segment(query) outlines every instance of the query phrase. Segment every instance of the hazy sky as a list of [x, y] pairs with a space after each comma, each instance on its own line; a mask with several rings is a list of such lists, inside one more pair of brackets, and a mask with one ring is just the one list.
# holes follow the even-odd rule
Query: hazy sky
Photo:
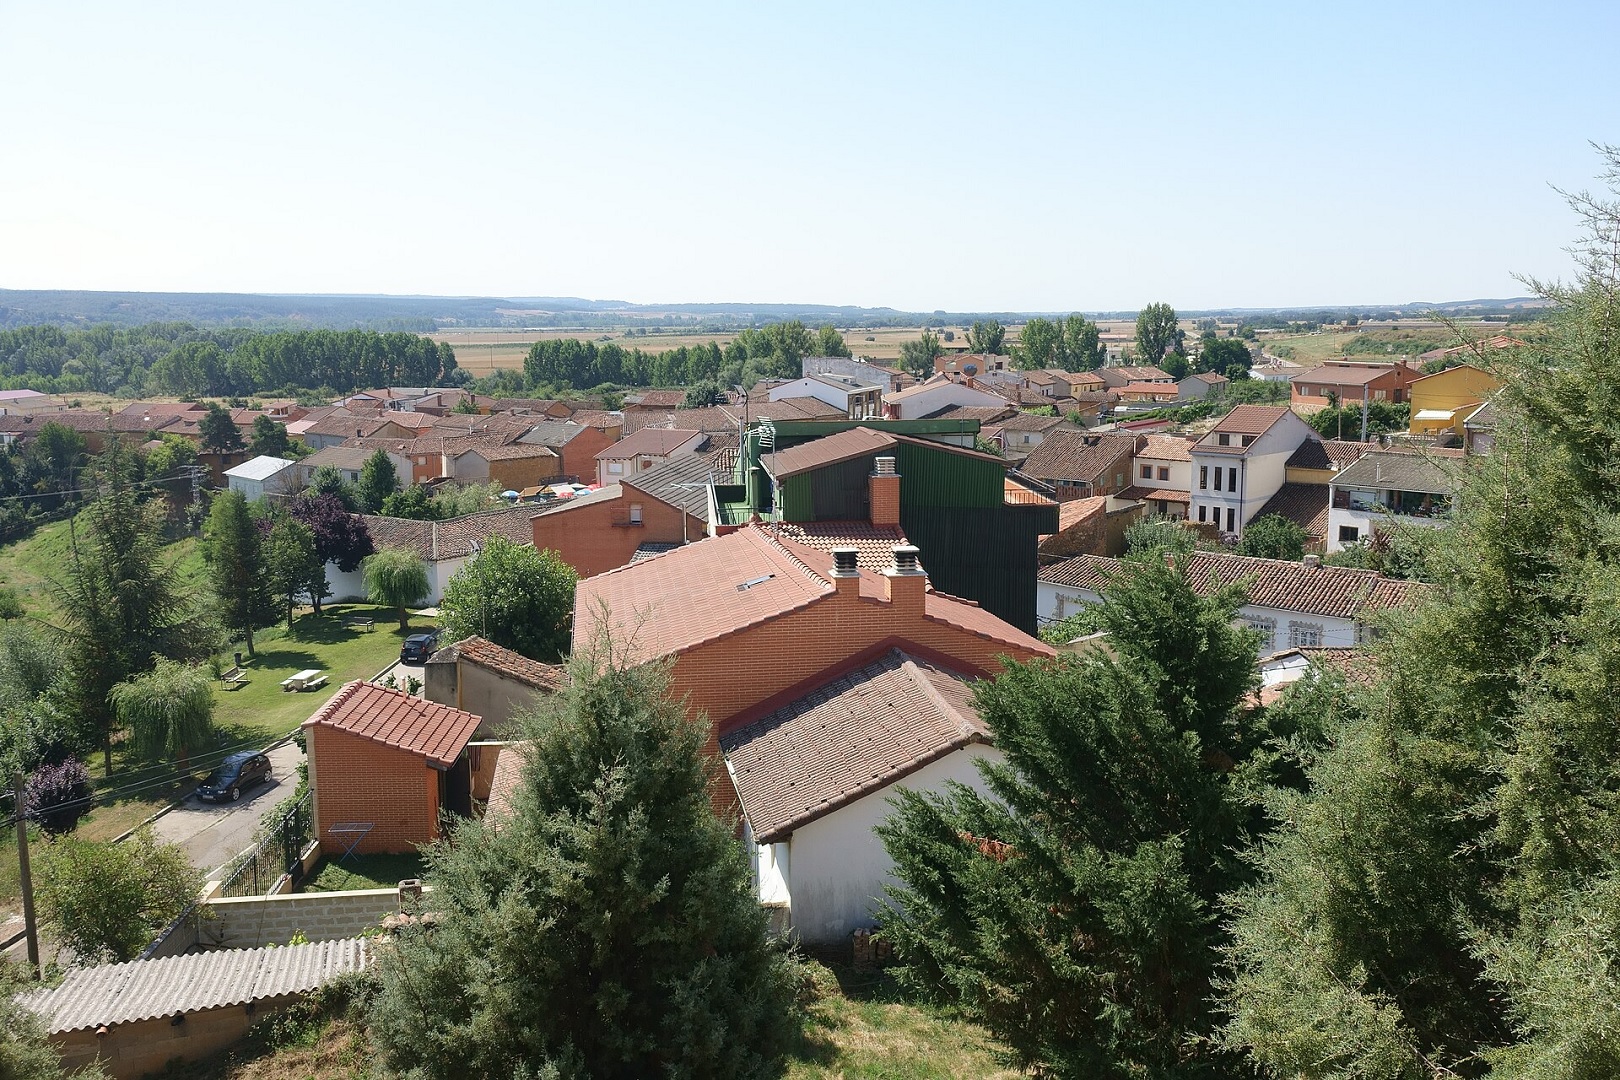
[[1599, 165], [1587, 141], [1620, 142], [1620, 3], [1106, 3], [451, 3], [105, 4], [0, 0], [0, 287], [577, 296], [638, 301], [780, 301], [966, 310], [1123, 310], [1161, 299], [1181, 308], [1399, 302], [1522, 295], [1512, 274], [1565, 275], [1576, 222], [1551, 186], [1589, 188]]

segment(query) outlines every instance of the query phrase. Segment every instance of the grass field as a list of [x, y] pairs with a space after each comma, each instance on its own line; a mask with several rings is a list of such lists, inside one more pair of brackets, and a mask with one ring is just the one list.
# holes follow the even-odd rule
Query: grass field
[[[61, 609], [51, 581], [61, 579], [71, 557], [70, 521], [63, 520], [40, 527], [28, 538], [0, 549], [0, 582], [16, 590], [27, 615], [58, 626]], [[189, 593], [203, 586], [206, 569], [197, 540], [187, 536], [170, 544], [165, 548], [165, 558], [176, 561], [183, 589]]]
[[425, 861], [418, 853], [404, 854], [353, 854], [341, 860], [323, 859], [314, 876], [303, 885], [303, 892], [335, 892], [387, 888], [395, 888], [401, 880], [423, 877]]
[[[801, 1032], [787, 1054], [785, 1080], [1007, 1080], [1024, 1075], [1005, 1066], [1005, 1050], [982, 1029], [905, 1001], [887, 975], [839, 967], [823, 974], [821, 998], [810, 1005]], [[302, 1022], [261, 1025], [242, 1043], [214, 1059], [164, 1073], [171, 1080], [353, 1080], [384, 1075], [361, 1019], [320, 1016]]]

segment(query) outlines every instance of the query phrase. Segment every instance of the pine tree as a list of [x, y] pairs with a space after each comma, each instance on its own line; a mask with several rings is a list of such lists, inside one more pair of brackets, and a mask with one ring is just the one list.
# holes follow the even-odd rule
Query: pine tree
[[890, 896], [882, 921], [905, 963], [900, 975], [910, 986], [983, 1022], [1014, 1049], [1021, 1065], [1060, 1076], [1221, 1076], [1236, 1063], [1206, 1040], [1217, 1023], [1209, 993], [1221, 931], [1216, 919], [1218, 897], [1246, 877], [1236, 851], [1250, 816], [1235, 780], [1259, 743], [1240, 706], [1253, 684], [1256, 637], [1232, 625], [1240, 588], [1200, 599], [1175, 561], [1155, 552], [1128, 561], [1123, 577], [1107, 589], [1101, 617], [1112, 651], [1008, 666], [996, 680], [976, 687], [976, 702], [1007, 761], [983, 769], [993, 800], [961, 786], [942, 795], [901, 792], [893, 818], [879, 828], [902, 883]]
[[262, 546], [261, 535], [244, 496], [237, 491], [224, 491], [215, 496], [206, 530], [207, 552], [211, 565], [212, 581], [224, 626], [244, 638], [250, 656], [254, 654], [254, 630], [275, 622], [275, 612]]
[[465, 822], [429, 855], [437, 920], [429, 930], [406, 935], [379, 965], [384, 987], [370, 1030], [392, 1065], [409, 1076], [462, 1080], [465, 1076], [704, 1077], [773, 1077], [791, 1027], [791, 964], [768, 942], [745, 858], [731, 826], [716, 818], [708, 797], [715, 766], [703, 753], [706, 730], [669, 697], [667, 672], [659, 666], [620, 667], [604, 649], [573, 662], [571, 685], [526, 722], [531, 744], [511, 819], [499, 824]]
[[378, 450], [364, 462], [357, 487], [357, 497], [362, 508], [368, 513], [378, 513], [387, 499], [399, 490], [400, 482], [396, 468], [386, 452]]

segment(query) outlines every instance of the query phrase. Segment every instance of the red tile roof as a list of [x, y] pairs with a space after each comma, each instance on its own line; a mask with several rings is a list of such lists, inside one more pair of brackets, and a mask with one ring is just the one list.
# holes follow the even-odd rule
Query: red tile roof
[[495, 767], [491, 782], [491, 787], [485, 810], [484, 820], [498, 828], [500, 824], [510, 819], [514, 811], [514, 800], [526, 766], [528, 755], [534, 747], [530, 741], [508, 743], [498, 749]]
[[908, 542], [898, 526], [878, 526], [862, 521], [828, 521], [826, 522], [784, 523], [771, 526], [775, 534], [829, 555], [834, 548], [853, 547], [859, 551], [858, 563], [863, 568], [877, 572], [889, 566], [893, 560], [893, 548]]
[[1376, 448], [1375, 444], [1341, 440], [1322, 440], [1311, 438], [1302, 443], [1289, 458], [1286, 464], [1289, 468], [1324, 470], [1337, 470], [1359, 459], [1366, 451]]
[[1287, 407], [1254, 405], [1239, 405], [1234, 408], [1211, 429], [1211, 433], [1248, 434], [1257, 436], [1266, 432], [1291, 411]]
[[701, 432], [695, 429], [649, 428], [642, 428], [596, 454], [596, 460], [627, 459], [641, 455], [666, 456], [673, 453], [683, 445], [695, 439], [700, 439]]
[[1299, 525], [1311, 539], [1321, 541], [1327, 537], [1329, 513], [1329, 487], [1323, 484], [1284, 483], [1255, 516], [1276, 514]]
[[1121, 491], [1117, 497], [1137, 501], [1151, 500], [1168, 501], [1182, 503], [1190, 503], [1190, 492], [1186, 490], [1172, 489], [1163, 489], [1146, 486], [1133, 485]]
[[1083, 432], [1055, 431], [1046, 436], [1041, 444], [1033, 449], [1020, 470], [1043, 481], [1078, 481], [1093, 482], [1099, 476], [1119, 471], [1118, 462], [1134, 453], [1137, 436], [1130, 435], [1096, 434]]
[[[1251, 579], [1248, 604], [1321, 616], [1351, 619], [1364, 608], [1385, 609], [1416, 602], [1429, 587], [1412, 581], [1384, 578], [1375, 571], [1322, 565], [1312, 567], [1300, 562], [1201, 552], [1183, 557], [1189, 581], [1197, 592], [1206, 595], [1220, 585]], [[1123, 566], [1119, 559], [1081, 554], [1038, 572], [1041, 582], [1097, 591], [1107, 586]]]
[[1191, 440], [1180, 436], [1149, 434], [1142, 437], [1145, 441], [1141, 448], [1137, 450], [1136, 457], [1156, 460], [1181, 461], [1190, 461]]
[[565, 669], [558, 665], [542, 663], [480, 637], [473, 636], [456, 643], [435, 656], [435, 660], [446, 651], [452, 653], [447, 659], [462, 660], [538, 689], [547, 690], [558, 690], [565, 682]]
[[306, 728], [324, 726], [422, 757], [430, 764], [442, 768], [450, 768], [482, 722], [480, 716], [370, 683], [356, 681], [347, 684], [302, 726]]
[[898, 441], [890, 434], [862, 426], [849, 429], [802, 443], [775, 453], [766, 451], [763, 456], [766, 466], [779, 480], [848, 460], [893, 449]]
[[720, 742], [756, 842], [774, 842], [814, 820], [893, 783], [929, 763], [973, 742], [989, 742], [989, 733], [974, 706], [970, 685], [962, 676], [895, 649], [877, 661], [819, 685], [799, 699], [721, 736]]

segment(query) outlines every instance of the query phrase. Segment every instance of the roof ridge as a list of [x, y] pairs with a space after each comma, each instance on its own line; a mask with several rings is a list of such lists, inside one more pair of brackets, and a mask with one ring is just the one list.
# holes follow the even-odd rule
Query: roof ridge
[[965, 718], [959, 716], [956, 709], [945, 698], [927, 675], [928, 670], [937, 671], [950, 677], [958, 677], [944, 669], [914, 656], [897, 646], [894, 650], [901, 658], [902, 666], [909, 668], [911, 676], [920, 687], [927, 698], [940, 713], [941, 717], [958, 729], [959, 736], [965, 742], [986, 734]]

